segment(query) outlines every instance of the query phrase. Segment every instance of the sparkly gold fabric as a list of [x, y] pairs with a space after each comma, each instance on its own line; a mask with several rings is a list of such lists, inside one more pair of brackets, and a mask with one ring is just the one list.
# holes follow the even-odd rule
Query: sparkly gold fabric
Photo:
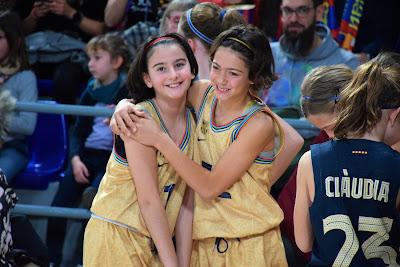
[[[85, 261], [89, 262], [95, 266], [103, 266], [104, 259], [98, 255], [102, 255], [113, 259], [119, 252], [113, 250], [114, 247], [125, 250], [135, 250], [136, 245], [134, 246], [127, 240], [135, 239], [138, 234], [151, 238], [140, 211], [135, 187], [133, 179], [129, 170], [127, 161], [123, 156], [118, 154], [114, 148], [107, 165], [106, 172], [102, 180], [97, 194], [94, 200], [91, 208], [91, 212], [96, 215], [101, 217], [135, 229], [137, 233], [126, 233], [126, 228], [114, 224], [108, 227], [101, 226], [98, 218], [92, 218], [86, 229], [85, 238]], [[178, 214], [181, 206], [186, 185], [180, 178], [164, 156], [157, 152], [158, 173], [159, 183], [159, 191], [165, 207], [171, 233], [172, 234], [174, 230]], [[193, 158], [193, 149], [194, 135], [192, 132], [195, 126], [194, 120], [189, 110], [187, 110], [187, 119], [186, 132], [182, 139], [180, 146], [181, 150], [190, 157]], [[157, 108], [152, 101], [146, 101], [140, 104], [161, 126], [166, 131], [166, 127]], [[121, 232], [120, 235], [126, 237], [122, 238], [118, 237], [117, 241], [113, 239], [119, 228]], [[92, 236], [93, 234], [108, 237], [103, 239]], [[107, 243], [113, 243], [120, 242], [118, 246], [111, 246]], [[130, 266], [152, 266], [150, 265], [127, 265]], [[142, 241], [138, 242], [138, 246], [144, 245]], [[145, 252], [146, 257], [152, 254]], [[112, 224], [112, 222], [103, 222], [107, 224]], [[111, 266], [118, 266], [117, 263]], [[141, 250], [148, 249], [142, 247]]]
[[[280, 235], [279, 225], [283, 218], [283, 212], [269, 192], [271, 186], [269, 178], [270, 172], [275, 155], [275, 151], [265, 151], [260, 154], [246, 173], [233, 185], [228, 190], [212, 201], [206, 201], [201, 199], [198, 194], [195, 194], [195, 206], [193, 230], [193, 237], [198, 250], [193, 258], [193, 266], [200, 266], [286, 266], [286, 260]], [[222, 156], [229, 146], [236, 138], [241, 128], [252, 115], [258, 112], [270, 112], [265, 106], [253, 100], [249, 102], [244, 115], [225, 125], [216, 125], [212, 120], [216, 103], [213, 89], [209, 88], [201, 106], [198, 116], [198, 122], [196, 130], [196, 136], [198, 140], [198, 153], [195, 153], [195, 160], [204, 167], [212, 168]], [[234, 240], [238, 239], [247, 241], [242, 243], [234, 241], [232, 246], [224, 254], [214, 258], [213, 248], [216, 236]], [[251, 243], [251, 251], [246, 248], [246, 242]], [[271, 256], [278, 264], [271, 265]], [[278, 138], [282, 141], [281, 132], [277, 131]], [[255, 255], [260, 258], [260, 264], [256, 264], [259, 258], [254, 259]], [[261, 236], [268, 236], [268, 239], [258, 237]], [[220, 261], [221, 257], [225, 258], [225, 261]], [[252, 240], [253, 237], [259, 241]], [[268, 262], [263, 260], [268, 258]]]
[[207, 266], [218, 267], [240, 267], [244, 266], [255, 267], [263, 267], [267, 266], [276, 267], [283, 267], [288, 266], [287, 264], [283, 245], [279, 231], [267, 231], [266, 233], [238, 239], [222, 239], [216, 243], [216, 238], [210, 238], [199, 240], [194, 240], [191, 261], [191, 267], [203, 267]]
[[162, 265], [158, 257], [153, 255], [151, 251], [151, 239], [148, 237], [141, 234], [99, 219], [91, 218], [86, 228], [84, 240], [83, 257], [83, 266], [88, 267], [125, 267], [140, 266], [157, 267]]

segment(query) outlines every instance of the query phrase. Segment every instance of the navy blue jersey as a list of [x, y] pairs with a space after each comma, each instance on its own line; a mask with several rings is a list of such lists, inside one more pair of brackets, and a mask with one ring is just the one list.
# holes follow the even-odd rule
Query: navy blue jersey
[[314, 235], [315, 235], [310, 266], [400, 266], [400, 217], [396, 205], [396, 199], [399, 192], [400, 180], [400, 154], [383, 143], [360, 139], [345, 139], [325, 142], [325, 143], [311, 146], [311, 154], [314, 174], [315, 190], [314, 202], [310, 208], [310, 218]]

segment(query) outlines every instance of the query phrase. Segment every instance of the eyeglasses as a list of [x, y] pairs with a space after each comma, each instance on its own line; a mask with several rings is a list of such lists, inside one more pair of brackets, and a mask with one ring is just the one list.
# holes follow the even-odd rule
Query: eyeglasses
[[284, 17], [289, 17], [293, 15], [295, 12], [298, 17], [305, 17], [313, 8], [314, 7], [304, 6], [300, 6], [294, 9], [293, 9], [289, 7], [282, 7], [281, 10]]

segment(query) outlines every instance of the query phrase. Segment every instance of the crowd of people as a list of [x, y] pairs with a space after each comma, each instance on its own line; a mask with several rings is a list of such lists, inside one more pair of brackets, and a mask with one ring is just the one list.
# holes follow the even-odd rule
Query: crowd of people
[[[70, 160], [51, 205], [55, 207], [74, 207], [79, 203], [91, 210], [91, 219], [82, 223], [84, 234], [77, 240], [81, 249], [77, 262], [88, 266], [306, 266], [400, 266], [400, 55], [396, 49], [396, 29], [376, 40], [367, 40], [364, 28], [372, 13], [369, 6], [360, 25], [360, 40], [369, 44], [363, 48], [360, 41], [352, 52], [337, 42], [335, 29], [321, 22], [332, 3], [324, 0], [298, 0], [264, 1], [126, 0], [15, 0], [0, 6], [0, 95], [7, 91], [11, 102], [0, 103], [2, 109], [16, 101], [35, 101], [40, 97], [53, 98], [59, 103], [115, 108], [112, 118], [79, 116], [70, 119]], [[27, 166], [30, 156], [27, 138], [35, 131], [36, 113], [10, 112], [0, 123], [0, 186], [3, 222], [0, 261], [2, 266], [20, 266], [21, 262], [45, 266], [63, 266], [63, 249], [67, 226], [66, 218], [49, 218], [45, 243], [37, 238], [37, 247], [24, 245], [14, 228], [10, 213], [17, 200], [12, 188], [13, 181]], [[280, 21], [274, 29], [265, 29], [273, 20], [257, 13], [256, 25], [249, 24], [233, 5], [254, 4], [256, 12], [262, 12], [266, 5], [279, 8], [272, 16]], [[315, 129], [295, 129], [286, 122], [286, 118], [307, 119]], [[53, 84], [52, 95], [43, 95], [37, 85], [40, 79], [50, 79]]]

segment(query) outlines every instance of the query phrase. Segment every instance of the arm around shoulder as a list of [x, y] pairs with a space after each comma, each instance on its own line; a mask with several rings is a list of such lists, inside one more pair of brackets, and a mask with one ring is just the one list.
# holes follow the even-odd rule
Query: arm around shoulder
[[273, 142], [274, 136], [274, 129], [272, 120], [269, 116], [260, 113], [255, 115], [241, 130], [237, 139], [232, 143], [219, 160], [210, 172], [185, 156], [167, 135], [163, 134], [157, 139], [156, 148], [164, 154], [172, 165], [193, 190], [197, 192], [202, 199], [209, 200], [214, 199], [240, 179], [253, 163], [255, 159], [267, 145]]

